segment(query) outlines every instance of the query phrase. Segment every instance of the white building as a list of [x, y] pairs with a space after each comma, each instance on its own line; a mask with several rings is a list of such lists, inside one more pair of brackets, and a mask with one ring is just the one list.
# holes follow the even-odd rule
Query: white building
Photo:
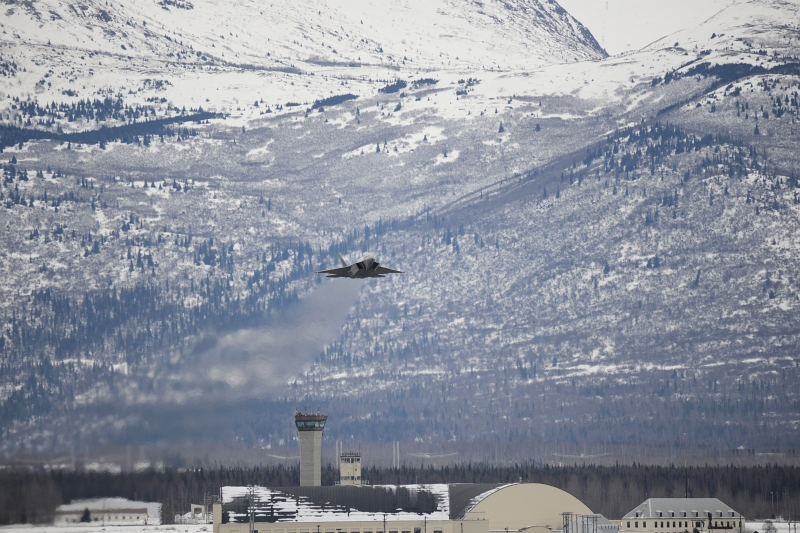
[[716, 498], [650, 498], [625, 515], [619, 522], [620, 533], [704, 533], [741, 533], [745, 527], [745, 518], [739, 513]]
[[340, 479], [338, 482], [339, 485], [362, 485], [361, 462], [361, 457], [360, 452], [343, 452], [340, 456]]
[[70, 503], [59, 506], [55, 511], [54, 520], [54, 525], [80, 524], [88, 510], [89, 524], [101, 526], [110, 525], [133, 525], [160, 524], [161, 504], [148, 502], [133, 501], [122, 498], [103, 498], [99, 499], [76, 500]]

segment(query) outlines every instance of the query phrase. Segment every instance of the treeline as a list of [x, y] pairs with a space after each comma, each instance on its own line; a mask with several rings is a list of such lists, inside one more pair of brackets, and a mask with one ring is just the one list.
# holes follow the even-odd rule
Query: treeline
[[[744, 180], [753, 169], [758, 171], [771, 182], [760, 199], [752, 198], [748, 193], [747, 204], [753, 204], [757, 215], [761, 209], [781, 210], [784, 206], [778, 200], [775, 191], [790, 189], [795, 191], [792, 200], [794, 204], [800, 203], [800, 181], [791, 170], [787, 179], [778, 176], [786, 171], [776, 169], [755, 146], [721, 134], [700, 136], [687, 132], [678, 126], [657, 122], [652, 125], [644, 125], [621, 129], [609, 135], [604, 145], [587, 151], [583, 164], [587, 167], [583, 172], [575, 170], [576, 166], [561, 175], [561, 181], [569, 180], [570, 185], [577, 180], [578, 184], [588, 177], [588, 169], [596, 159], [600, 161], [599, 170], [604, 174], [610, 174], [616, 178], [613, 191], [616, 195], [618, 186], [627, 193], [627, 185], [623, 182], [634, 181], [646, 174], [652, 175], [665, 169], [675, 169], [674, 156], [686, 153], [695, 153], [699, 156], [692, 168], [684, 172], [683, 184], [696, 176], [713, 175], [723, 175], [733, 179]], [[676, 207], [680, 196], [676, 190], [673, 194], [661, 196], [660, 203], [662, 207]], [[547, 191], [545, 187], [542, 198], [547, 198]], [[709, 201], [713, 203], [713, 192]]]
[[350, 93], [346, 93], [348, 94], [337, 95], [326, 98], [319, 100], [315, 100], [312, 106], [312, 109], [324, 109], [324, 107], [338, 105], [347, 101], [359, 98], [357, 96]]
[[201, 110], [195, 113], [157, 119], [149, 119], [144, 121], [112, 127], [103, 127], [99, 129], [68, 133], [64, 133], [60, 130], [54, 131], [36, 129], [5, 125], [0, 125], [0, 153], [6, 148], [16, 145], [21, 145], [31, 140], [53, 140], [63, 142], [82, 144], [98, 144], [103, 148], [107, 142], [119, 141], [127, 144], [138, 143], [149, 145], [153, 137], [176, 137], [180, 139], [197, 135], [196, 131], [185, 128], [172, 129], [166, 126], [177, 123], [198, 122], [218, 117], [218, 113], [206, 112]]
[[18, 118], [19, 122], [28, 126], [37, 125], [50, 125], [59, 120], [65, 119], [71, 122], [78, 120], [94, 120], [98, 122], [104, 122], [108, 120], [118, 120], [123, 121], [144, 119], [157, 116], [154, 108], [150, 106], [128, 105], [124, 103], [122, 97], [113, 98], [107, 97], [101, 100], [97, 99], [92, 100], [86, 99], [71, 103], [56, 103], [55, 101], [47, 103], [42, 108], [36, 100], [26, 101], [20, 101], [16, 99], [18, 103], [12, 105], [18, 106], [21, 114]]
[[[464, 464], [439, 468], [368, 468], [362, 474], [371, 484], [452, 483], [504, 483], [519, 482], [542, 483], [561, 488], [581, 500], [592, 510], [613, 519], [618, 519], [646, 499], [652, 497], [717, 497], [744, 515], [747, 519], [788, 518], [797, 519], [800, 509], [800, 468], [784, 466], [748, 467], [722, 466], [688, 467], [615, 466], [611, 467], [591, 466], [541, 467], [530, 465], [518, 465], [511, 467], [494, 467], [477, 464]], [[162, 503], [162, 520], [169, 524], [176, 514], [184, 514], [192, 503], [201, 503], [205, 494], [216, 495], [222, 486], [297, 486], [299, 482], [299, 467], [267, 467], [153, 471], [116, 474], [71, 471], [37, 472], [0, 470], [0, 524], [48, 522], [57, 505], [79, 499], [101, 497], [118, 497]], [[330, 465], [322, 470], [322, 485], [333, 485], [338, 478], [338, 471]]]
[[16, 76], [19, 66], [15, 62], [10, 60], [6, 60], [1, 54], [0, 56], [0, 76], [7, 77], [11, 77]]
[[[676, 69], [665, 74], [663, 81], [666, 84], [684, 77], [700, 76], [705, 77], [713, 77], [717, 79], [706, 91], [707, 93], [715, 90], [723, 85], [749, 77], [766, 74], [796, 74], [800, 68], [800, 64], [794, 63], [783, 64], [768, 68], [758, 65], [752, 65], [743, 63], [715, 64], [704, 62], [693, 66], [682, 73]], [[655, 77], [650, 85], [655, 86], [663, 80], [659, 77]]]
[[[126, 361], [134, 369], [147, 354], [179, 345], [185, 338], [212, 325], [220, 329], [247, 327], [262, 319], [269, 310], [276, 309], [296, 300], [296, 294], [287, 286], [298, 274], [294, 272], [292, 276], [273, 279], [262, 277], [249, 285], [251, 290], [244, 299], [236, 295], [229, 277], [192, 280], [190, 287], [173, 286], [167, 281], [163, 283], [143, 283], [127, 288], [114, 288], [76, 296], [51, 293], [49, 289], [33, 293], [31, 303], [40, 317], [35, 323], [13, 313], [0, 339], [0, 353], [4, 353], [4, 361], [0, 365], [0, 379], [21, 378], [20, 387], [10, 394], [0, 406], [3, 435], [11, 422], [58, 411], [72, 404], [80, 389], [76, 384], [106, 381], [111, 386], [115, 380], [114, 361], [95, 363], [89, 368], [71, 361], [65, 364], [59, 362], [79, 355], [117, 351], [126, 354]], [[191, 295], [201, 296], [204, 302], [187, 309], [183, 301]], [[26, 354], [39, 353], [44, 356], [33, 360]]]

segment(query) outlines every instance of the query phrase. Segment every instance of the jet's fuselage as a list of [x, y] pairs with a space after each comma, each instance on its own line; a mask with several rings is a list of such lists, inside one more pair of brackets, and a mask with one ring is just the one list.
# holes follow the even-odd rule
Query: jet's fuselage
[[327, 277], [340, 278], [344, 277], [352, 279], [379, 278], [385, 277], [385, 274], [402, 274], [403, 272], [387, 268], [380, 265], [380, 264], [371, 253], [365, 253], [361, 260], [349, 266], [340, 253], [338, 258], [342, 267], [326, 270], [319, 271], [316, 273], [327, 274]]
[[371, 254], [367, 253], [362, 260], [351, 265], [348, 273], [348, 277], [357, 278], [362, 278], [369, 277], [375, 273], [371, 272], [379, 265]]

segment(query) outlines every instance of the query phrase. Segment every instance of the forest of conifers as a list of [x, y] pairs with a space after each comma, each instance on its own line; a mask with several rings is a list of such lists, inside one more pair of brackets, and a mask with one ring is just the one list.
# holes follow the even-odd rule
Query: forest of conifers
[[[534, 482], [556, 486], [576, 496], [594, 511], [616, 520], [649, 497], [717, 497], [749, 519], [780, 518], [796, 520], [800, 514], [800, 468], [789, 466], [738, 467], [734, 466], [679, 467], [603, 466], [541, 467], [526, 465], [499, 467], [476, 465], [458, 465], [439, 468], [369, 468], [362, 475], [372, 484]], [[150, 471], [115, 474], [69, 471], [38, 472], [6, 470], [0, 472], [0, 524], [50, 522], [57, 505], [79, 499], [98, 497], [118, 497], [162, 503], [162, 521], [170, 524], [175, 514], [187, 513], [191, 503], [202, 503], [204, 494], [218, 494], [220, 487], [229, 485], [294, 486], [299, 485], [299, 467], [269, 467]], [[322, 472], [322, 485], [333, 485], [338, 472], [329, 465]]]

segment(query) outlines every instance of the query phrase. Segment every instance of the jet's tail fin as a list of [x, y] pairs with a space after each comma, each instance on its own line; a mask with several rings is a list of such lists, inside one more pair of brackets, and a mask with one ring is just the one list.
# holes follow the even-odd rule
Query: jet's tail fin
[[339, 260], [343, 268], [349, 266], [341, 254], [340, 252], [338, 255]]

